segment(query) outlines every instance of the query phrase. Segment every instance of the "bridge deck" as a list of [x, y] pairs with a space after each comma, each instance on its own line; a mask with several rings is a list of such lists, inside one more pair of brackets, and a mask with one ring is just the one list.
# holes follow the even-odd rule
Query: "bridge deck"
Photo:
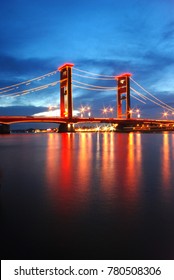
[[25, 116], [0, 116], [0, 124], [4, 124], [23, 123], [59, 123], [57, 124], [64, 123], [104, 123], [123, 124], [127, 125], [144, 124], [174, 124], [174, 120], [167, 120], [143, 119], [135, 119], [131, 118], [131, 119], [110, 118], [86, 118], [74, 117], [70, 118], [52, 117], [45, 117]]

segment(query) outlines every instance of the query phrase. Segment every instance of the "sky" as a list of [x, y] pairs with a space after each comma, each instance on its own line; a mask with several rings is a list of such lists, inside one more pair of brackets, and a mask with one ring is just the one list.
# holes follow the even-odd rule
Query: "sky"
[[[48, 107], [53, 105], [59, 107], [59, 83], [37, 91], [29, 91], [23, 95], [23, 91], [54, 82], [59, 80], [58, 67], [66, 62], [74, 63], [73, 74], [73, 99], [74, 109], [78, 110], [83, 106], [90, 106], [92, 115], [101, 116], [103, 107], [114, 107], [113, 116], [116, 116], [116, 90], [94, 90], [97, 86], [116, 87], [115, 79], [106, 80], [87, 78], [90, 76], [98, 78], [104, 77], [78, 71], [80, 70], [100, 75], [112, 76], [113, 77], [121, 73], [128, 72], [132, 73], [133, 80], [143, 87], [145, 91], [131, 80], [131, 88], [151, 98], [150, 93], [169, 105], [169, 111], [165, 107], [158, 106], [155, 102], [160, 103], [155, 98], [153, 103], [149, 99], [141, 98], [134, 90], [133, 95], [138, 97], [141, 101], [131, 97], [131, 108], [140, 109], [142, 117], [161, 118], [165, 110], [172, 115], [167, 118], [173, 118], [171, 108], [174, 108], [174, 0], [126, 0], [122, 1], [114, 0], [68, 0], [64, 1], [54, 0], [8, 0], [0, 2], [0, 115], [30, 115], [49, 111]], [[94, 85], [93, 90], [75, 87], [78, 85], [88, 87], [77, 82]], [[2, 88], [22, 82], [24, 84], [14, 87], [9, 92]], [[28, 84], [23, 82], [42, 76], [48, 73], [53, 74], [32, 81]], [[82, 78], [79, 74], [89, 76]]]

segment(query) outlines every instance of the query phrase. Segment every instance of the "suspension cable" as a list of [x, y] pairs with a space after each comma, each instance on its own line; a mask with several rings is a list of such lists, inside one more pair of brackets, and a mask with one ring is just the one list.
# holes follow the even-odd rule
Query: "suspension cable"
[[[174, 109], [170, 109], [173, 107], [169, 108], [166, 108], [167, 104], [165, 106], [161, 104], [146, 96], [146, 99], [161, 107], [165, 109], [168, 109], [170, 111], [174, 111]], [[131, 89], [136, 93], [138, 92], [132, 88]]]
[[102, 80], [116, 80], [113, 78], [104, 78], [96, 77], [81, 75], [82, 74], [73, 73], [73, 76], [77, 76], [85, 78], [93, 79]]
[[160, 100], [160, 99], [156, 97], [144, 88], [134, 80], [135, 79], [129, 78], [137, 85], [148, 94], [159, 102], [163, 104], [167, 107], [172, 110], [174, 110], [174, 108], [170, 106], [164, 102]]
[[91, 84], [80, 82], [76, 80], [73, 80], [73, 82], [75, 82], [79, 84], [80, 84], [94, 88], [105, 89], [112, 89], [116, 90], [116, 87], [110, 87], [100, 86], [96, 86]]
[[[29, 83], [33, 81], [38, 80], [38, 81], [48, 76], [56, 74], [58, 71], [59, 70], [55, 70], [55, 71], [50, 72], [41, 76], [35, 78], [22, 82], [8, 86], [0, 88], [0, 91], [15, 87], [16, 87], [23, 84], [29, 85]], [[1, 91], [0, 93], [2, 93]]]
[[142, 101], [142, 100], [135, 96], [131, 93], [130, 95], [132, 95], [130, 96], [142, 103], [146, 104], [146, 102]]
[[73, 84], [73, 87], [82, 88], [83, 89], [97, 91], [101, 91], [99, 92], [104, 91], [113, 91], [114, 90], [115, 92], [115, 88], [111, 89], [113, 88], [104, 88], [106, 89], [102, 88], [94, 88], [88, 87], [80, 86]]
[[138, 95], [145, 100], [147, 99], [147, 97], [136, 90], [134, 88], [130, 87], [130, 89], [136, 93], [138, 94], [136, 95]]
[[107, 75], [98, 74], [87, 71], [86, 71], [73, 67], [73, 70], [75, 70], [85, 73], [98, 76], [111, 78], [115, 78], [115, 76], [111, 76]]
[[17, 92], [6, 95], [4, 94], [0, 95], [0, 97], [15, 97], [25, 95], [30, 93], [31, 92], [39, 91], [47, 88], [50, 86], [56, 86], [59, 82], [60, 84], [60, 81], [56, 81], [56, 82], [49, 83], [44, 85], [33, 88], [30, 89]]

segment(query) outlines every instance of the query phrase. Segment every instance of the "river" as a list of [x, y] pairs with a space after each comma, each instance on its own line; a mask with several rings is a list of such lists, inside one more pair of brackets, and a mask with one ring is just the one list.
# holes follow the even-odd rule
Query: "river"
[[174, 259], [174, 134], [166, 132], [162, 133], [69, 133], [13, 134], [0, 136], [0, 147], [1, 235], [1, 259]]

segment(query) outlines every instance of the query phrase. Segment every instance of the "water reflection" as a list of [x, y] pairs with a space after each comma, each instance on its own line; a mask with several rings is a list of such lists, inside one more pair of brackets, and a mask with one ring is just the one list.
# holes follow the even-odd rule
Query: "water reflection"
[[[69, 208], [73, 207], [72, 212], [79, 207], [81, 202], [84, 208], [93, 198], [94, 192], [100, 192], [100, 196], [103, 192], [103, 199], [113, 201], [120, 195], [130, 203], [138, 201], [138, 198], [141, 192], [141, 188], [144, 183], [144, 171], [146, 167], [144, 160], [146, 155], [146, 151], [153, 152], [152, 146], [144, 149], [145, 143], [144, 141], [142, 151], [142, 137], [147, 138], [140, 133], [119, 134], [111, 133], [87, 133], [71, 134], [67, 133], [62, 135], [48, 134], [48, 140], [46, 162], [46, 170], [47, 183], [52, 195], [52, 199], [63, 200], [69, 202]], [[158, 138], [162, 139], [161, 156], [157, 152], [155, 160], [161, 159], [161, 173], [153, 173], [161, 177], [160, 185], [166, 188], [171, 186], [171, 162], [173, 159], [173, 149], [171, 153], [171, 146], [170, 138], [174, 146], [174, 136], [165, 133]], [[149, 169], [149, 175], [155, 180]], [[74, 204], [78, 199], [78, 204]]]
[[[174, 158], [174, 135], [170, 135], [169, 133], [164, 133], [163, 136], [163, 141], [161, 149], [161, 168], [162, 184], [165, 188], [169, 188], [172, 186], [172, 182], [171, 178], [172, 174], [172, 168], [171, 168]], [[171, 143], [170, 141], [171, 139]]]
[[59, 138], [54, 134], [49, 134], [48, 137], [47, 155], [46, 160], [47, 161], [46, 168], [46, 174], [47, 184], [51, 198], [53, 202], [52, 206], [57, 208], [57, 209], [61, 208], [61, 210], [65, 215], [70, 213], [68, 212], [73, 209], [75, 202], [73, 188], [74, 190], [73, 179], [74, 166], [75, 158], [73, 162], [72, 156], [73, 158], [73, 153], [70, 152], [73, 146], [73, 134], [67, 133], [65, 134], [61, 134]]
[[110, 192], [112, 189], [116, 187], [115, 181], [117, 176], [117, 171], [115, 167], [115, 160], [114, 162], [115, 154], [115, 146], [113, 133], [105, 133], [100, 135], [102, 142], [101, 141], [100, 157], [99, 161], [101, 164], [101, 166], [99, 170], [100, 174], [100, 178], [101, 186], [103, 190], [106, 194]]
[[141, 138], [141, 134], [139, 133], [129, 133], [128, 138], [127, 156], [126, 167], [126, 179], [127, 191], [132, 194], [139, 191], [137, 189], [141, 187], [140, 178], [142, 175], [142, 155]]
[[172, 155], [172, 159], [174, 159], [174, 134], [172, 134], [171, 137], [171, 143]]
[[71, 210], [71, 212], [75, 211], [80, 207], [85, 208], [85, 205], [89, 204], [91, 200], [95, 200], [98, 192], [105, 200], [110, 201], [110, 205], [115, 203], [115, 201], [120, 194], [124, 199], [130, 203], [135, 202], [138, 198], [139, 190], [141, 187], [142, 165], [142, 158], [141, 135], [132, 133], [128, 134], [101, 133], [91, 134], [93, 133], [67, 134], [69, 133], [60, 135], [48, 134], [48, 141], [46, 163], [46, 171], [47, 183], [52, 199], [58, 202], [56, 204], [58, 208], [61, 206], [62, 200], [65, 209]]
[[[83, 195], [89, 193], [89, 192], [91, 185], [91, 177], [92, 169], [94, 168], [93, 165], [92, 154], [93, 156], [92, 147], [92, 134], [90, 133], [82, 133], [78, 135], [78, 139], [79, 139], [76, 157], [76, 167], [75, 165], [76, 173], [76, 179], [78, 191]], [[87, 196], [85, 200], [86, 202], [87, 198]]]
[[[57, 145], [59, 145], [59, 141], [58, 143], [56, 136], [55, 138], [55, 134], [50, 133], [49, 135], [48, 133], [48, 143], [46, 152], [46, 168], [47, 182], [51, 188], [53, 188], [55, 187], [54, 182], [55, 178], [54, 177], [57, 172], [58, 172], [59, 160], [59, 156], [60, 154], [58, 152]], [[56, 153], [58, 155], [55, 157]]]
[[[69, 257], [76, 258], [94, 257], [107, 259], [111, 257], [118, 258], [146, 258], [159, 257], [163, 259], [173, 257], [174, 245], [174, 228], [173, 224], [174, 216], [174, 190], [173, 186], [174, 176], [172, 172], [174, 165], [174, 134], [107, 133], [73, 133], [58, 134], [26, 135], [21, 137], [17, 135], [10, 135], [5, 139], [0, 137], [0, 156], [3, 163], [0, 167], [0, 171], [4, 174], [2, 192], [4, 221], [3, 227], [4, 257], [10, 252], [12, 257], [17, 254], [18, 259], [22, 257], [34, 259], [34, 254], [48, 258]], [[0, 183], [2, 178], [0, 173]]]
[[163, 186], [165, 187], [169, 187], [170, 179], [170, 159], [169, 142], [169, 135], [168, 133], [164, 133], [163, 136], [162, 154], [162, 158], [161, 156], [162, 162], [161, 166], [162, 168], [162, 174]]

